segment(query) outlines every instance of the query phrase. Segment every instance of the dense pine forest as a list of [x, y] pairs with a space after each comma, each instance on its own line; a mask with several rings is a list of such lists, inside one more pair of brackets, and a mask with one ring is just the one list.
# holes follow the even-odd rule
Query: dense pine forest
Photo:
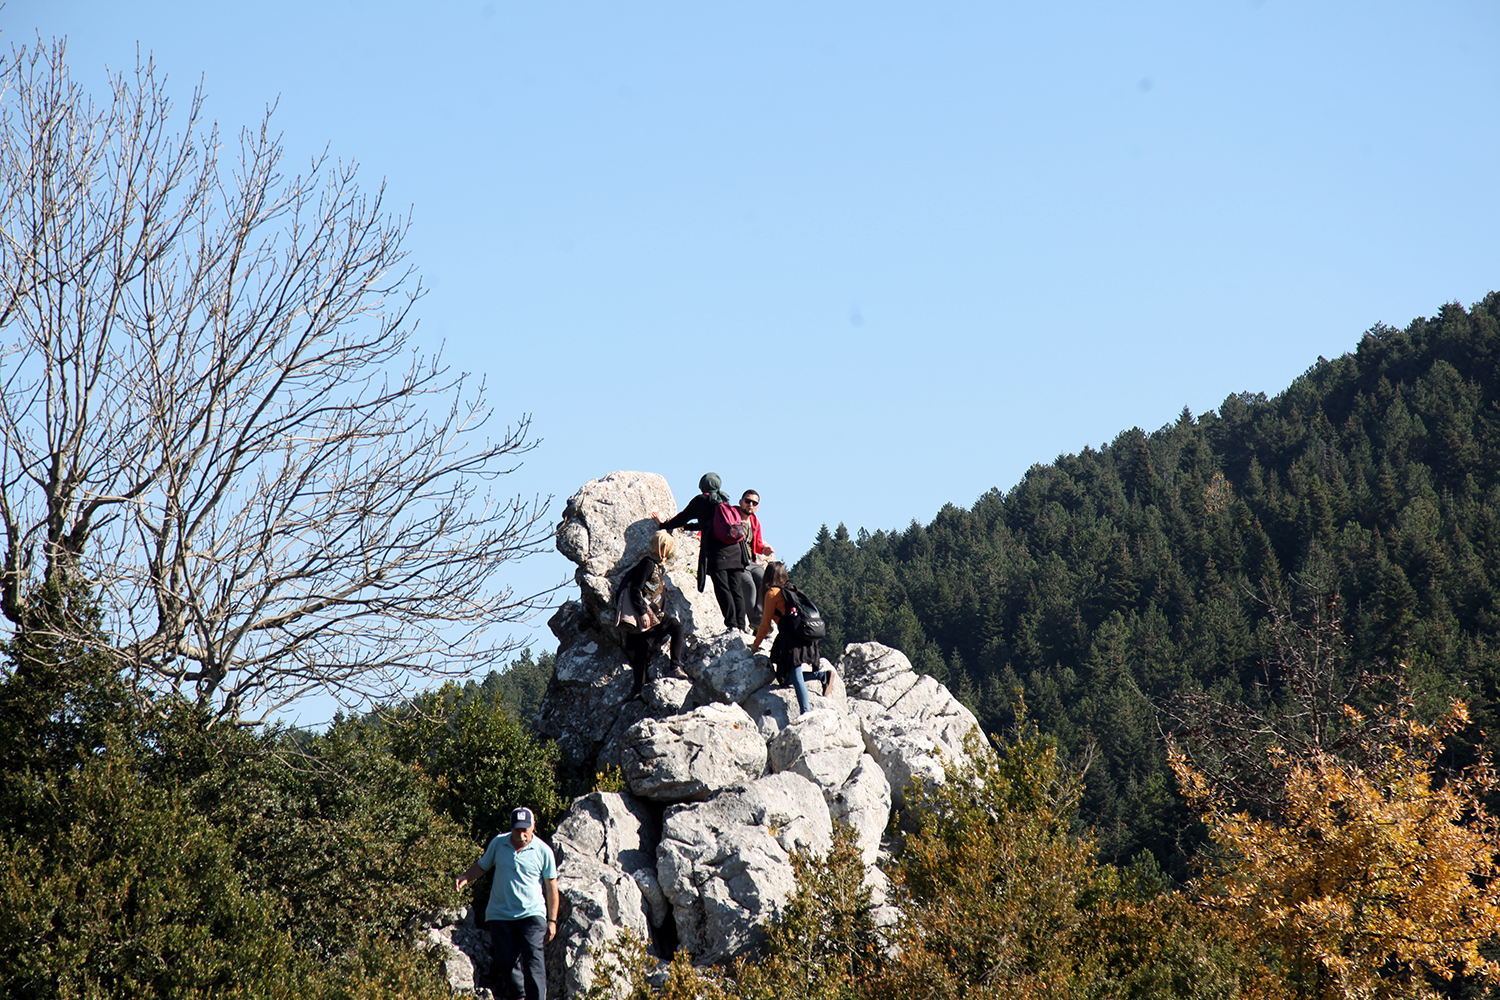
[[892, 644], [958, 691], [992, 733], [1009, 729], [1019, 701], [1075, 762], [1095, 750], [1080, 818], [1095, 828], [1104, 857], [1125, 861], [1144, 848], [1179, 873], [1191, 826], [1166, 765], [1161, 707], [1185, 689], [1255, 703], [1277, 684], [1268, 633], [1272, 605], [1300, 611], [1320, 602], [1348, 637], [1351, 668], [1405, 672], [1420, 710], [1436, 715], [1454, 695], [1467, 701], [1478, 729], [1494, 731], [1500, 644], [1500, 292], [1467, 309], [1452, 303], [1400, 330], [1377, 324], [1348, 355], [1316, 363], [1274, 398], [1242, 392], [1198, 417], [1184, 409], [1176, 422], [1152, 432], [1126, 430], [1110, 444], [1036, 465], [1010, 491], [991, 490], [968, 509], [948, 505], [931, 522], [891, 531], [823, 531], [792, 577], [818, 599], [832, 625], [829, 648], [868, 638]]

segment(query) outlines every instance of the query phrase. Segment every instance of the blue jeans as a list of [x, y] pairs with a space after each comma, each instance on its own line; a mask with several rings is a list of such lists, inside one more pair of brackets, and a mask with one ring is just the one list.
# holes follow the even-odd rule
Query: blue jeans
[[804, 673], [808, 665], [795, 665], [792, 670], [792, 681], [798, 701], [800, 713], [805, 714], [809, 711], [809, 700], [806, 682], [806, 676], [825, 684], [829, 678], [829, 672], [825, 670]]
[[534, 916], [515, 920], [489, 920], [488, 924], [492, 945], [491, 975], [496, 993], [501, 998], [519, 998], [524, 996], [526, 1000], [545, 1000], [547, 993], [544, 947], [547, 923], [545, 916]]

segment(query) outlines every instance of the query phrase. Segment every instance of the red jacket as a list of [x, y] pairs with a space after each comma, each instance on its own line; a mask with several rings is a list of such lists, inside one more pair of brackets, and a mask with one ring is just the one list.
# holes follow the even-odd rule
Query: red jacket
[[763, 543], [760, 521], [755, 513], [751, 513], [744, 518], [750, 523], [750, 531], [748, 537], [752, 558], [761, 555], [767, 551]]

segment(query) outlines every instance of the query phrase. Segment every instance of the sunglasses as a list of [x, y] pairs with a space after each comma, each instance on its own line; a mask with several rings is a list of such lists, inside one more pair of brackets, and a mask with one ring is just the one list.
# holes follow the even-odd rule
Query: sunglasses
[[750, 506], [758, 506], [760, 501], [756, 499], [742, 498], [741, 503]]

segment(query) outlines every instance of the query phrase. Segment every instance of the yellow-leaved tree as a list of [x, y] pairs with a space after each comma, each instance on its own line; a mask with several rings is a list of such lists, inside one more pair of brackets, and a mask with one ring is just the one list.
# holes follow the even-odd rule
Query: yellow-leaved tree
[[1324, 998], [1439, 997], [1435, 984], [1461, 974], [1500, 986], [1500, 966], [1480, 953], [1479, 946], [1500, 937], [1500, 826], [1482, 802], [1496, 781], [1488, 756], [1458, 773], [1444, 774], [1438, 764], [1447, 739], [1469, 722], [1465, 705], [1455, 701], [1446, 717], [1431, 725], [1413, 719], [1409, 703], [1366, 716], [1346, 707], [1347, 732], [1362, 734], [1357, 753], [1342, 755], [1320, 748], [1264, 748], [1279, 794], [1273, 809], [1251, 809], [1225, 792], [1225, 785], [1198, 767], [1181, 745], [1171, 745], [1169, 759], [1187, 798], [1201, 814], [1217, 852], [1216, 864], [1194, 883], [1201, 903], [1223, 914], [1282, 973], [1297, 996]]

